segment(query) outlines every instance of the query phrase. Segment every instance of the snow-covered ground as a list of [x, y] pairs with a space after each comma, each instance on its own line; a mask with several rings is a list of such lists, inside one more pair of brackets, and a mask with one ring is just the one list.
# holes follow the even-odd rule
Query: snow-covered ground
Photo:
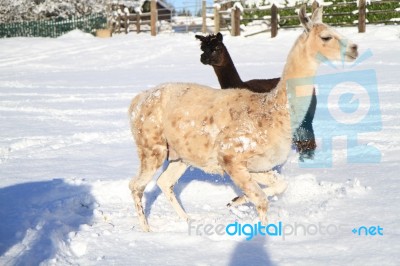
[[[236, 209], [227, 209], [226, 204], [239, 193], [228, 177], [210, 176], [191, 168], [174, 188], [184, 207], [194, 220], [190, 227], [180, 220], [154, 182], [145, 190], [146, 210], [153, 233], [144, 233], [140, 229], [128, 186], [129, 179], [136, 174], [139, 164], [128, 123], [127, 110], [130, 100], [139, 92], [167, 81], [190, 81], [218, 87], [218, 82], [211, 67], [201, 65], [199, 44], [192, 34], [162, 34], [154, 38], [146, 34], [133, 34], [116, 36], [110, 39], [100, 39], [75, 31], [57, 39], [37, 38], [0, 39], [0, 265], [284, 265], [398, 265], [400, 245], [399, 147], [400, 75], [400, 26], [368, 26], [366, 34], [358, 34], [355, 28], [338, 29], [359, 44], [361, 54], [369, 48], [374, 55], [352, 70], [373, 69], [377, 76], [383, 130], [360, 135], [360, 141], [375, 146], [382, 154], [381, 162], [372, 164], [351, 164], [346, 161], [345, 138], [334, 139], [333, 168], [300, 168], [294, 151], [281, 171], [289, 182], [288, 190], [281, 196], [271, 200], [268, 216], [271, 223], [284, 225], [286, 232], [296, 228], [297, 235], [255, 237], [248, 241], [245, 236], [205, 234], [200, 225], [225, 226], [236, 221], [242, 224], [258, 222], [253, 205], [246, 205]], [[288, 51], [301, 30], [280, 30], [278, 38], [270, 39], [265, 33], [249, 38], [225, 36], [225, 42], [243, 80], [280, 76]], [[351, 230], [363, 226], [375, 228], [376, 235], [353, 234]], [[337, 70], [321, 65], [321, 73], [332, 73]]]

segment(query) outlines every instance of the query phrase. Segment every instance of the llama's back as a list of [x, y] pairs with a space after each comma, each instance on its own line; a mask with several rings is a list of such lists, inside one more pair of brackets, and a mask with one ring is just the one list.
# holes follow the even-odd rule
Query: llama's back
[[165, 108], [163, 124], [164, 131], [170, 150], [176, 149], [177, 156], [187, 163], [198, 167], [208, 172], [218, 172], [222, 170], [218, 157], [222, 154], [230, 154], [234, 156], [242, 156], [245, 161], [259, 153], [264, 159], [263, 170], [268, 170], [277, 164], [282, 163], [286, 158], [291, 142], [290, 124], [285, 109], [275, 107], [286, 104], [286, 98], [277, 101], [277, 91], [266, 94], [260, 94], [245, 90], [230, 89], [226, 90], [218, 90], [195, 84], [171, 84], [168, 94], [171, 95]]
[[[181, 98], [189, 88], [192, 90], [200, 87], [204, 88], [206, 87], [195, 84], [187, 83], [165, 83], [141, 93], [134, 97], [130, 105], [128, 112], [130, 122], [131, 130], [137, 144], [149, 146], [154, 145], [164, 145], [165, 140], [164, 131], [165, 119], [171, 111], [182, 106], [190, 106], [192, 101], [199, 102], [195, 95], [190, 101], [181, 102]], [[204, 97], [199, 98], [209, 103], [209, 99], [204, 99]], [[211, 87], [207, 89], [214, 91]], [[198, 109], [197, 112], [201, 112], [203, 111]], [[149, 141], [149, 139], [153, 140], [155, 141]], [[210, 99], [214, 98], [210, 96]]]
[[246, 89], [248, 89], [252, 91], [253, 92], [262, 93], [269, 92], [277, 86], [280, 80], [280, 78], [275, 78], [271, 79], [255, 79], [244, 82], [245, 86], [246, 84]]

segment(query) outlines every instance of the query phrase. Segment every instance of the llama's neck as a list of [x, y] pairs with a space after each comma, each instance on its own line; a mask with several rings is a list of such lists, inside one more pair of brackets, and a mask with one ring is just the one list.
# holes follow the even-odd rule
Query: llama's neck
[[[312, 96], [314, 92], [314, 77], [317, 71], [319, 65], [312, 52], [307, 50], [305, 43], [306, 34], [302, 34], [297, 40], [289, 54], [287, 60], [282, 76], [280, 84], [280, 89], [279, 93], [283, 95], [282, 100], [284, 97], [288, 101], [291, 120], [291, 124], [293, 128], [297, 128], [304, 118], [311, 102]], [[287, 86], [292, 84], [295, 86]]]
[[304, 32], [297, 40], [288, 55], [286, 64], [283, 71], [282, 78], [287, 80], [297, 78], [301, 78], [312, 77], [316, 74], [319, 64], [316, 58], [315, 51], [309, 51], [305, 44], [306, 40], [306, 35]]
[[228, 52], [225, 48], [224, 54], [225, 58], [225, 63], [223, 66], [219, 66], [213, 65], [214, 70], [218, 78], [220, 85], [222, 89], [231, 88], [245, 88], [244, 82], [241, 79]]

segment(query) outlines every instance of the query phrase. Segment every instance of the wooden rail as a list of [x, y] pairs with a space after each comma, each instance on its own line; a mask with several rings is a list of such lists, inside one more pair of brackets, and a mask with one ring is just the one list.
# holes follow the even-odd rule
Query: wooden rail
[[[326, 9], [333, 6], [336, 7], [353, 6], [355, 10], [352, 12], [334, 12], [323, 15], [329, 18], [343, 16], [354, 18], [354, 20], [350, 22], [345, 22], [329, 23], [330, 25], [349, 26], [353, 26], [358, 25], [358, 30], [360, 33], [366, 31], [366, 27], [368, 14], [372, 15], [375, 14], [399, 13], [400, 18], [400, 9], [390, 10], [391, 11], [383, 10], [367, 10], [366, 0], [360, 0], [358, 7], [356, 7], [357, 3], [356, 1], [337, 3], [331, 6], [327, 6]], [[241, 10], [234, 6], [227, 10], [220, 10], [221, 5], [214, 5], [214, 28], [215, 34], [221, 30], [221, 21], [223, 17], [227, 17], [228, 22], [231, 21], [227, 25], [231, 27], [230, 30], [232, 36], [236, 36], [240, 35], [240, 24], [246, 20], [242, 18]], [[272, 38], [277, 36], [280, 22], [291, 20], [298, 20], [298, 16], [294, 14], [292, 15], [283, 15], [279, 16], [280, 12], [287, 14], [289, 10], [293, 11], [293, 7], [278, 8], [274, 3], [269, 9], [264, 7], [254, 8], [242, 8], [243, 12], [250, 12], [254, 11], [269, 10], [270, 16], [266, 19], [270, 21], [270, 30]], [[370, 5], [388, 3], [397, 3], [397, 0], [386, 0], [376, 1], [372, 0]], [[205, 23], [206, 10], [211, 8], [203, 5], [203, 23]], [[311, 6], [314, 11], [319, 5], [317, 1], [314, 1]], [[281, 23], [281, 27], [290, 28], [297, 27], [299, 25], [293, 25], [283, 26]], [[392, 21], [375, 21], [375, 23], [389, 23]], [[205, 32], [205, 25], [203, 25], [203, 32]], [[357, 8], [359, 12], [354, 12]]]

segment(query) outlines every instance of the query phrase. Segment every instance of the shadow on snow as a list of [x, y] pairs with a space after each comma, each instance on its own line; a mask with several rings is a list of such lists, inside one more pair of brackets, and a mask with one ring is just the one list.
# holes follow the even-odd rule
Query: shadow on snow
[[271, 262], [266, 246], [267, 238], [266, 236], [257, 236], [252, 239], [248, 241], [244, 239], [236, 245], [233, 251], [230, 259], [229, 266], [240, 266], [244, 265], [253, 266], [263, 265], [264, 266], [271, 266], [275, 265]]
[[[89, 186], [69, 184], [60, 179], [55, 179], [49, 181], [26, 183], [7, 187], [0, 189], [0, 257], [11, 260], [13, 265], [37, 265], [41, 262], [53, 257], [59, 248], [67, 241], [69, 233], [79, 231], [80, 225], [91, 223], [93, 215], [93, 204], [95, 201], [91, 194]], [[9, 250], [10, 255], [7, 254]]]
[[[193, 167], [188, 167], [188, 168], [176, 184], [174, 191], [179, 202], [180, 201], [179, 196], [186, 186], [193, 180], [197, 180], [206, 182], [211, 183], [214, 185], [218, 185], [231, 186], [238, 196], [244, 194], [236, 186], [233, 182], [228, 175], [221, 176], [217, 174], [209, 174], [205, 172], [200, 169]], [[150, 214], [153, 204], [156, 200], [162, 193], [158, 186], [154, 186], [150, 191], [145, 192], [146, 197], [145, 208], [145, 215], [147, 216]], [[166, 169], [169, 163], [168, 161], [165, 161], [162, 167], [162, 170]], [[220, 180], [217, 183], [216, 180]]]
[[[188, 168], [176, 184], [174, 191], [179, 202], [179, 195], [192, 180], [197, 180], [206, 182], [211, 183], [214, 185], [218, 185], [231, 186], [237, 195], [243, 195], [243, 192], [236, 186], [228, 175], [220, 176], [219, 174], [210, 174], [205, 172], [200, 169], [193, 167], [188, 167]], [[154, 186], [150, 191], [145, 191], [145, 197], [146, 199], [144, 209], [145, 207], [145, 215], [147, 216], [151, 213], [151, 208], [158, 197], [162, 192], [158, 186]], [[166, 160], [162, 167], [162, 172], [168, 167], [169, 161]], [[279, 173], [281, 173], [282, 164], [273, 168]], [[220, 180], [217, 183], [216, 180]], [[230, 202], [226, 202], [227, 204]]]

